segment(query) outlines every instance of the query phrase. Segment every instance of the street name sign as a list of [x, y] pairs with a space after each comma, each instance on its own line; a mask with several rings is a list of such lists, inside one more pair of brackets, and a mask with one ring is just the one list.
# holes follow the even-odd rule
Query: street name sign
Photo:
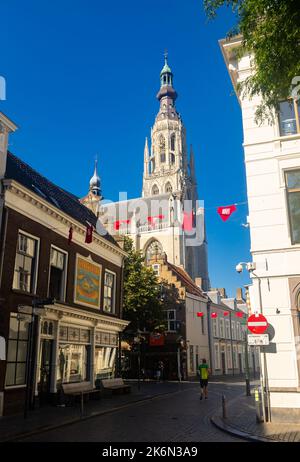
[[248, 345], [251, 346], [262, 346], [269, 345], [269, 335], [267, 334], [248, 334]]
[[247, 326], [251, 333], [254, 334], [263, 334], [266, 330], [268, 327], [268, 323], [266, 318], [261, 314], [257, 313], [250, 316], [249, 317], [247, 321]]

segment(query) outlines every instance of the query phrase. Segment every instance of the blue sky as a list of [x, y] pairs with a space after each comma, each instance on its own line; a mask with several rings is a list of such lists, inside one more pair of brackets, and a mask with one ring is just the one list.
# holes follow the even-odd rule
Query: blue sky
[[208, 22], [204, 13], [202, 0], [117, 0], [110, 2], [99, 0], [1, 0], [1, 29], [2, 43], [0, 61], [0, 75], [5, 77], [7, 85], [7, 101], [0, 101], [0, 110], [10, 117], [20, 128], [11, 139], [10, 150], [56, 183], [80, 196], [85, 196], [93, 169], [94, 157], [98, 154], [103, 193], [106, 199], [117, 200], [119, 191], [127, 191], [129, 197], [139, 197], [141, 193], [143, 164], [143, 152], [145, 137], [149, 135], [159, 105], [155, 97], [159, 87], [159, 74], [163, 64], [163, 54], [166, 47], [169, 52], [169, 62], [174, 74], [174, 85], [178, 93], [177, 107], [186, 125], [188, 144], [192, 143], [195, 151], [199, 197], [205, 201], [211, 283], [213, 287], [225, 287], [232, 297], [236, 288], [248, 283], [247, 274], [239, 275], [235, 272], [235, 265], [240, 261], [249, 261], [249, 231], [241, 225], [246, 222], [247, 205], [239, 206], [228, 222], [223, 223], [216, 212], [217, 206], [247, 201], [242, 140], [242, 129], [240, 108], [231, 84], [218, 43], [235, 21], [230, 10], [223, 9], [214, 22]]

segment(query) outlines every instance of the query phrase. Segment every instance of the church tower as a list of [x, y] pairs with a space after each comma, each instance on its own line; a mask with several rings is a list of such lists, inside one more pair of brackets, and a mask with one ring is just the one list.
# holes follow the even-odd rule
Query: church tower
[[190, 190], [190, 182], [188, 168], [186, 137], [185, 128], [175, 105], [177, 94], [173, 86], [173, 74], [168, 64], [167, 55], [165, 53], [165, 63], [160, 75], [160, 89], [157, 96], [160, 106], [154, 125], [151, 131], [151, 149], [149, 149], [147, 138], [146, 140], [144, 155], [144, 164], [143, 187], [142, 196], [146, 197], [171, 193], [175, 193], [178, 198], [182, 199], [187, 198], [192, 199]]
[[90, 180], [89, 185], [89, 191], [87, 195], [81, 199], [80, 198], [80, 202], [92, 211], [98, 217], [101, 200], [103, 199], [102, 195], [101, 186], [101, 180], [98, 174], [97, 167], [98, 162], [96, 158], [95, 163], [94, 173]]

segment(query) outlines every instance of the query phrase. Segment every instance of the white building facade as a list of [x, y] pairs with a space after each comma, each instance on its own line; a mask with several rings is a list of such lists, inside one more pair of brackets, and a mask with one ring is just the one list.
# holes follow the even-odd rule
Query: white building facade
[[[266, 122], [259, 126], [255, 122], [255, 112], [261, 98], [256, 97], [251, 100], [237, 94], [241, 106], [243, 123], [245, 164], [247, 180], [251, 250], [255, 269], [252, 274], [253, 284], [250, 288], [250, 295], [252, 311], [262, 311], [269, 323], [270, 345], [265, 347], [266, 363], [264, 370], [271, 410], [271, 420], [300, 421], [300, 357], [299, 353], [300, 301], [300, 144], [299, 101], [281, 101], [279, 114], [275, 116], [275, 124], [270, 125]], [[252, 73], [251, 58], [248, 54], [238, 59], [236, 52], [242, 41], [238, 37], [229, 41], [221, 40], [220, 44], [231, 79], [236, 90], [238, 83], [243, 81]]]

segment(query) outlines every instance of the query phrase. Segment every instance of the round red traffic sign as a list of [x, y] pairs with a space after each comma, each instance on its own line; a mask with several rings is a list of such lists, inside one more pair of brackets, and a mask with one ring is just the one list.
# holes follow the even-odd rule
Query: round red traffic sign
[[250, 331], [254, 334], [261, 334], [265, 332], [268, 327], [268, 323], [266, 318], [261, 314], [257, 313], [250, 316], [247, 321], [247, 326]]

